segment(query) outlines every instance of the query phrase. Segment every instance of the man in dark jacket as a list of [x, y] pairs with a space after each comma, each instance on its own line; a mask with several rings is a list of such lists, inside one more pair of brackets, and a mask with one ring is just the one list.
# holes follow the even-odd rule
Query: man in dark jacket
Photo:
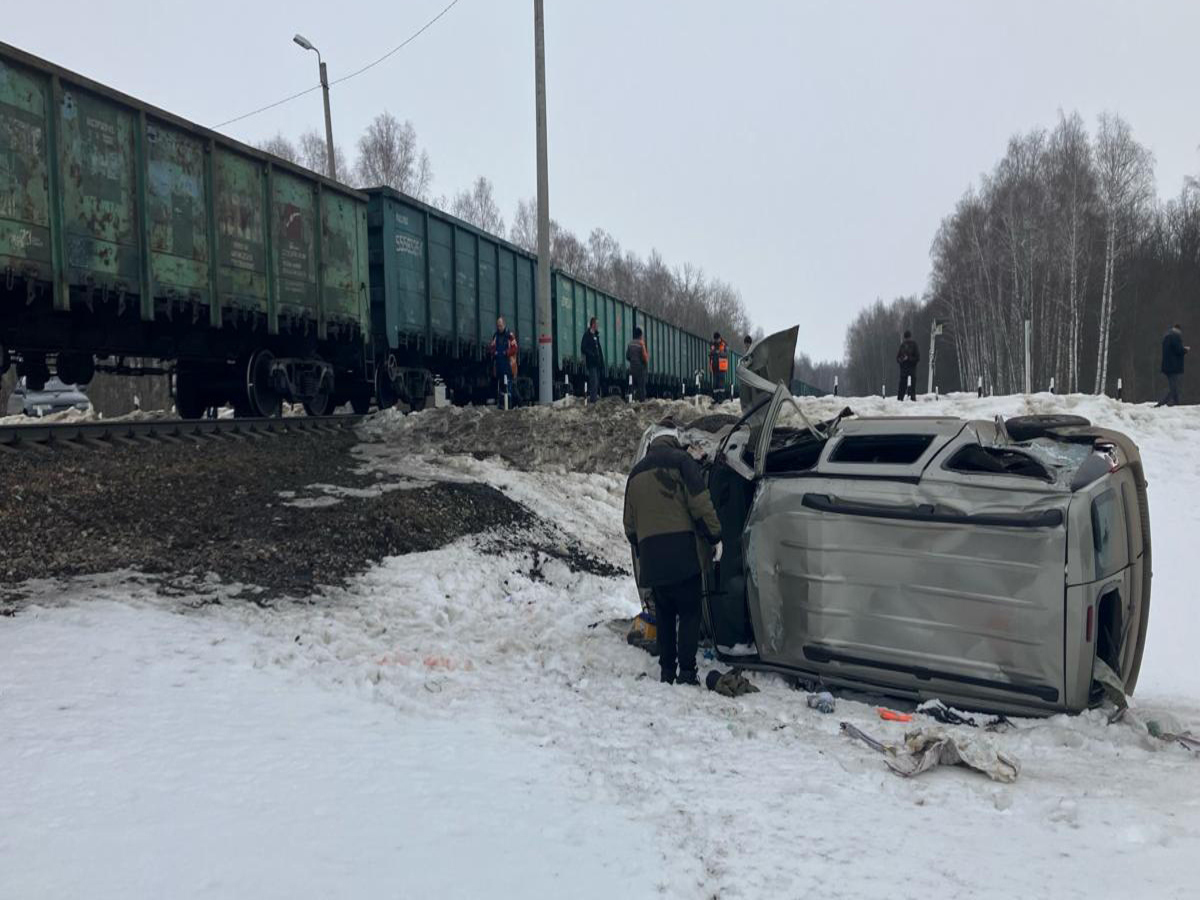
[[1184, 358], [1190, 347], [1183, 345], [1181, 326], [1176, 322], [1164, 337], [1162, 344], [1162, 359], [1161, 370], [1168, 380], [1168, 391], [1165, 397], [1156, 405], [1160, 407], [1166, 405], [1173, 406], [1179, 404], [1179, 384], [1184, 368]]
[[712, 378], [712, 395], [715, 402], [726, 399], [725, 394], [728, 382], [729, 366], [729, 355], [728, 346], [718, 331], [714, 333], [710, 348], [709, 361]]
[[633, 336], [627, 347], [626, 357], [632, 379], [634, 397], [639, 401], [645, 401], [648, 370], [648, 364], [649, 356], [641, 327], [634, 327]]
[[624, 529], [636, 556], [639, 587], [653, 590], [662, 682], [696, 684], [696, 662], [701, 616], [702, 572], [709, 557], [719, 562], [722, 550], [720, 525], [699, 465], [683, 450], [675, 436], [666, 435], [655, 438], [643, 459], [632, 469], [627, 482], [624, 507]]
[[900, 375], [897, 399], [903, 401], [906, 394], [915, 402], [915, 393], [916, 371], [920, 356], [919, 348], [912, 338], [911, 331], [905, 330], [896, 358], [900, 368]]
[[513, 406], [515, 396], [514, 389], [517, 372], [518, 347], [515, 335], [508, 329], [502, 316], [496, 320], [496, 330], [489, 345], [489, 350], [493, 363], [493, 375], [496, 385], [497, 408], [504, 408], [506, 398], [509, 406]]
[[584, 358], [588, 391], [588, 398], [590, 402], [595, 402], [599, 397], [602, 373], [604, 366], [602, 345], [598, 332], [598, 321], [596, 317], [591, 317], [589, 326], [581, 341], [581, 354]]

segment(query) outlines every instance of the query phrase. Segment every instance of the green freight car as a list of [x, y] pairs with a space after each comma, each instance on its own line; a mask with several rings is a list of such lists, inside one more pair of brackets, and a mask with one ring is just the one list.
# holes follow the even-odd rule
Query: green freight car
[[[552, 272], [552, 302], [554, 317], [554, 360], [558, 379], [576, 393], [582, 393], [585, 368], [581, 352], [582, 338], [593, 316], [597, 318], [605, 360], [604, 391], [616, 395], [625, 395], [630, 391], [629, 372], [625, 354], [635, 327], [641, 328], [650, 358], [647, 385], [650, 396], [675, 397], [710, 391], [712, 382], [709, 364], [709, 342], [615, 297], [560, 270]], [[735, 367], [740, 354], [730, 353], [731, 366]]]
[[[367, 188], [371, 304], [378, 388], [381, 407], [400, 400], [416, 409], [424, 406], [436, 379], [441, 379], [458, 401], [485, 402], [495, 396], [496, 386], [491, 375], [491, 345], [497, 316], [502, 316], [519, 345], [516, 394], [524, 403], [534, 399], [536, 353], [536, 255], [391, 188]], [[556, 268], [551, 273], [552, 329], [555, 396], [584, 393], [586, 373], [581, 354], [581, 341], [592, 317], [597, 318], [605, 362], [602, 393], [625, 395], [629, 373], [624, 355], [635, 326], [644, 329], [651, 358], [648, 388], [653, 396], [679, 396], [711, 389], [707, 341], [640, 310], [628, 303]]]
[[416, 408], [423, 407], [436, 375], [445, 380], [456, 398], [484, 401], [492, 394], [489, 347], [500, 315], [518, 341], [518, 396], [527, 401], [532, 399], [536, 341], [535, 300], [537, 258], [514, 245], [406, 195], [387, 187], [368, 189], [368, 232], [371, 294], [380, 404], [386, 406], [399, 399]]
[[175, 372], [177, 409], [184, 416], [200, 416], [206, 408], [230, 402], [243, 414], [273, 415], [284, 400], [304, 403], [311, 414], [322, 414], [344, 400], [364, 409], [369, 401], [373, 368], [368, 292], [366, 195], [0, 43], [0, 368], [13, 362], [30, 387], [40, 387], [53, 370], [67, 383], [86, 384], [97, 369], [136, 371], [130, 360], [165, 360]]

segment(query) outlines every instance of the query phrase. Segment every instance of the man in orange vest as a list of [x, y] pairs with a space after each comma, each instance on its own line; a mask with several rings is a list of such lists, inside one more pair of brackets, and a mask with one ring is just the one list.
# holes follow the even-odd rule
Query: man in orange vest
[[710, 367], [712, 375], [712, 395], [715, 402], [724, 398], [727, 388], [729, 361], [729, 356], [727, 344], [722, 338], [719, 332], [714, 332], [713, 339], [710, 349]]

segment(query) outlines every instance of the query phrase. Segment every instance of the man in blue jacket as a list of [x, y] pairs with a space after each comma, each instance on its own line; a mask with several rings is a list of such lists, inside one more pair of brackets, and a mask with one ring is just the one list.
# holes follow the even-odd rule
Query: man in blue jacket
[[1179, 381], [1184, 370], [1184, 358], [1190, 347], [1183, 345], [1181, 326], [1176, 322], [1164, 337], [1162, 344], [1162, 359], [1161, 370], [1168, 380], [1168, 391], [1165, 397], [1156, 405], [1160, 407], [1166, 405], [1173, 406], [1179, 404]]

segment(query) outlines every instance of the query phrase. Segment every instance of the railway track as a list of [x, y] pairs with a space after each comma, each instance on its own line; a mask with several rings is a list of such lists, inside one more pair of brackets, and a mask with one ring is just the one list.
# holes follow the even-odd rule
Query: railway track
[[175, 419], [5, 425], [0, 427], [0, 454], [31, 452], [49, 452], [56, 448], [72, 450], [91, 450], [109, 448], [119, 445], [132, 446], [196, 443], [210, 441], [256, 441], [292, 434], [315, 434], [342, 431], [355, 427], [364, 417], [360, 415], [348, 414], [319, 417], [238, 418], [207, 420], [187, 420]]

